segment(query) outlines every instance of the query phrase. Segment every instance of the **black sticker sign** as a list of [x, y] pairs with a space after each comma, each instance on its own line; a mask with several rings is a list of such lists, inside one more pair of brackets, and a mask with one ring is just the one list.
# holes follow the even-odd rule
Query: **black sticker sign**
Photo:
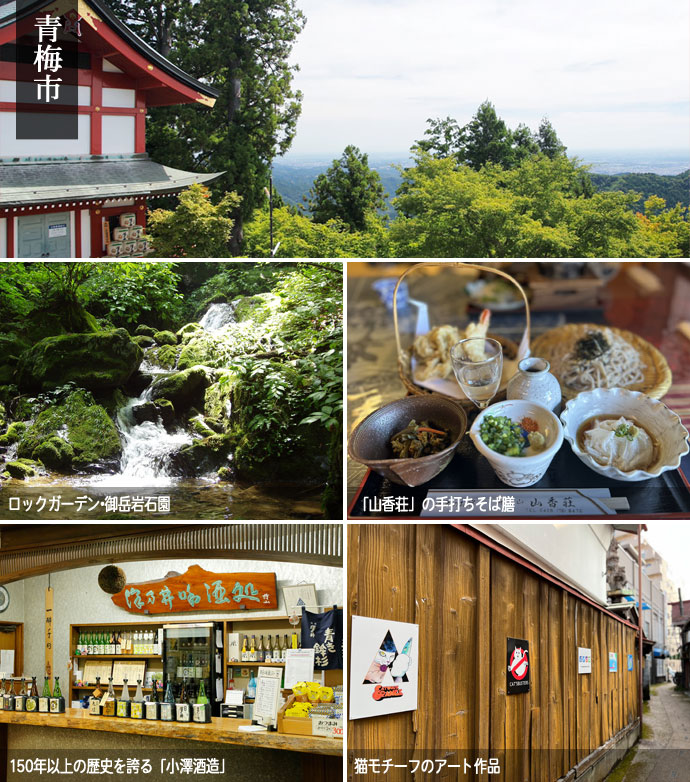
[[523, 693], [529, 691], [531, 660], [529, 654], [529, 642], [523, 639], [507, 638], [507, 695]]

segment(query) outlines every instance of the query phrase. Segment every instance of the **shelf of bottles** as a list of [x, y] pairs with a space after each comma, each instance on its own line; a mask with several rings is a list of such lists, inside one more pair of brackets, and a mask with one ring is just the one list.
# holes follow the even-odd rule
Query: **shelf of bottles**
[[41, 693], [39, 693], [36, 677], [30, 679], [22, 677], [19, 681], [19, 692], [16, 692], [16, 679], [2, 679], [0, 694], [0, 710], [33, 713], [42, 713], [57, 714], [65, 712], [65, 700], [62, 695], [59, 677], [55, 677], [54, 683], [51, 689], [49, 676], [45, 678]]
[[[176, 701], [194, 703], [203, 688], [205, 700], [207, 693], [214, 694], [216, 674], [222, 678], [222, 667], [216, 672], [216, 660], [215, 629], [213, 623], [200, 623], [176, 626], [166, 625], [164, 629], [163, 666], [163, 674], [166, 684], [165, 691], [171, 688]], [[183, 719], [179, 721], [190, 721]]]
[[276, 633], [274, 641], [272, 635], [268, 634], [265, 642], [263, 634], [258, 636], [244, 634], [238, 660], [228, 661], [228, 665], [236, 665], [240, 663], [247, 666], [258, 665], [264, 665], [285, 666], [285, 654], [288, 649], [296, 649], [301, 647], [301, 638], [299, 633], [293, 631], [290, 635], [284, 633], [282, 640], [280, 635]]
[[73, 655], [97, 658], [106, 658], [114, 656], [125, 658], [160, 658], [162, 654], [161, 644], [157, 630], [149, 627], [138, 630], [127, 630], [104, 628], [91, 630], [87, 629], [77, 631], [77, 638]]
[[185, 677], [177, 694], [170, 675], [162, 697], [156, 690], [150, 698], [145, 697], [141, 680], [137, 680], [137, 685], [134, 695], [130, 695], [129, 681], [125, 679], [118, 697], [111, 677], [106, 690], [100, 687], [100, 678], [89, 699], [89, 712], [90, 716], [153, 721], [207, 723], [211, 721], [211, 705], [202, 679], [196, 692], [189, 686]]

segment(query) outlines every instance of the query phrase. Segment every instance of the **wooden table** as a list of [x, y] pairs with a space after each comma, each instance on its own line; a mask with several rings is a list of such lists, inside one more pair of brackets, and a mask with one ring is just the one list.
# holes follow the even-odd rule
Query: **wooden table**
[[127, 718], [89, 716], [88, 710], [68, 708], [64, 714], [55, 714], [0, 711], [0, 723], [15, 724], [142, 735], [164, 738], [238, 745], [276, 749], [320, 755], [343, 756], [343, 740], [316, 736], [302, 736], [267, 732], [247, 733], [228, 730], [226, 719], [213, 717], [209, 724], [138, 720]]

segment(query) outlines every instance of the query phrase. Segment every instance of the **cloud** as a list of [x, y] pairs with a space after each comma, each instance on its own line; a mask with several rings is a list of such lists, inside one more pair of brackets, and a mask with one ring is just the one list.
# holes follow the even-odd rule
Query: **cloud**
[[426, 118], [451, 115], [464, 124], [488, 96], [509, 125], [522, 121], [531, 126], [547, 113], [565, 143], [571, 147], [684, 148], [690, 135], [688, 116], [681, 108], [690, 93], [688, 61], [690, 11], [685, 3], [666, 3], [655, 6], [653, 14], [644, 0], [562, 0], [556, 4], [551, 0], [352, 0], [298, 0], [308, 19], [292, 57], [302, 67], [294, 82], [305, 94], [294, 151], [339, 152], [347, 143], [358, 143], [365, 151], [404, 151], [423, 133]]

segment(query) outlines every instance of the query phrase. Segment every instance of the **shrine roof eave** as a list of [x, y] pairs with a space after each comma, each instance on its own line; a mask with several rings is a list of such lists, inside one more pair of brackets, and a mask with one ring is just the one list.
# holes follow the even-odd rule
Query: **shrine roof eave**
[[198, 173], [179, 170], [156, 163], [144, 155], [123, 159], [104, 159], [46, 162], [9, 162], [0, 163], [2, 170], [2, 185], [0, 189], [0, 209], [31, 206], [69, 201], [107, 200], [116, 198], [174, 194], [194, 184], [207, 184], [221, 176], [225, 172], [211, 173]]
[[[197, 80], [165, 58], [116, 17], [102, 0], [72, 0], [72, 5], [77, 6], [83, 22], [110, 45], [124, 58], [149, 77], [160, 80], [160, 88], [167, 88], [170, 93], [170, 100], [160, 101], [156, 105], [169, 105], [195, 102], [212, 107], [219, 95], [219, 91]], [[61, 11], [62, 0], [35, 0], [26, 4], [18, 14], [15, 3], [0, 4], [0, 26], [0, 43], [6, 42], [2, 33], [2, 28], [8, 28], [23, 18], [43, 9]]]

